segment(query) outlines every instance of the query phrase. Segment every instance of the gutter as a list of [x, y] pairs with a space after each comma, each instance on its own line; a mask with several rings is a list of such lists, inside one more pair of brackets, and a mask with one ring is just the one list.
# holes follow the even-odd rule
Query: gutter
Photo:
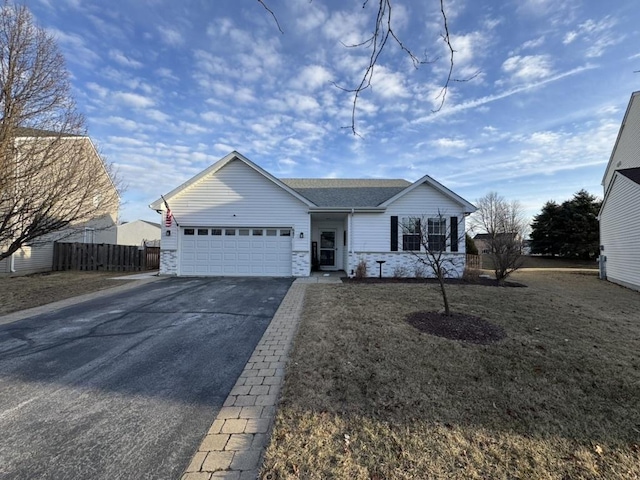
[[386, 211], [386, 207], [325, 207], [309, 207], [309, 213], [351, 213], [351, 214], [359, 212], [366, 213], [381, 213]]

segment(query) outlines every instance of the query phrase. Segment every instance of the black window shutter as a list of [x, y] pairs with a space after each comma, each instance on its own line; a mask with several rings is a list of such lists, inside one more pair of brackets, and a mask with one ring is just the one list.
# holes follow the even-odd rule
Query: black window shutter
[[391, 216], [390, 241], [390, 251], [398, 251], [398, 216]]
[[458, 252], [458, 245], [459, 241], [458, 232], [458, 218], [454, 216], [450, 218], [450, 224], [451, 252]]

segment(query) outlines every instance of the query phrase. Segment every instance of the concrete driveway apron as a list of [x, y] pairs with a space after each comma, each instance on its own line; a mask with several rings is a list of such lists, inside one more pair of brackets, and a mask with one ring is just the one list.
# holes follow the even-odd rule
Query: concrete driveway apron
[[292, 278], [169, 278], [120, 293], [0, 326], [0, 479], [40, 478], [45, 479], [178, 479], [217, 414], [290, 286]]

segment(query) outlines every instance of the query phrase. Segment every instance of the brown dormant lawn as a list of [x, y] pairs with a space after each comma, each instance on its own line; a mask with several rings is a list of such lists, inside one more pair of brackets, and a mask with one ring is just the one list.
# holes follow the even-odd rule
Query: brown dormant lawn
[[113, 280], [109, 278], [126, 276], [128, 272], [52, 272], [25, 276], [7, 277], [0, 277], [0, 315], [43, 305], [75, 296], [80, 295], [118, 286], [129, 282], [129, 280]]
[[640, 294], [597, 279], [594, 272], [523, 271], [513, 275], [513, 280], [526, 284], [528, 288], [507, 288], [471, 285], [453, 285], [449, 288], [452, 310], [480, 317], [506, 330], [506, 337], [494, 344], [480, 345], [436, 337], [419, 331], [404, 320], [410, 312], [441, 309], [437, 285], [381, 284], [310, 285], [298, 337], [294, 346], [273, 434], [266, 455], [261, 478], [350, 479], [640, 479]]

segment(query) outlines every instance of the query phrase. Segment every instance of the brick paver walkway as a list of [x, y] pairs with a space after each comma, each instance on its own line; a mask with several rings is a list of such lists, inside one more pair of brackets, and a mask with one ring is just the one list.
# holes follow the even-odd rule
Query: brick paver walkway
[[183, 475], [181, 480], [203, 480], [218, 479], [241, 480], [254, 480], [258, 477], [262, 456], [268, 441], [275, 414], [279, 392], [283, 382], [286, 362], [291, 344], [297, 329], [302, 308], [307, 283], [299, 279], [294, 282], [285, 297], [208, 432]]

